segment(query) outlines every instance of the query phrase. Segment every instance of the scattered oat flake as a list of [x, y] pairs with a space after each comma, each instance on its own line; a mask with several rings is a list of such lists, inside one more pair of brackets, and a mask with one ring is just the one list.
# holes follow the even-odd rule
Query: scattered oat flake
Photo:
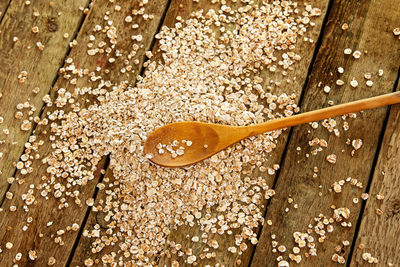
[[356, 59], [359, 59], [361, 57], [362, 53], [361, 52], [357, 50], [358, 51], [354, 51], [353, 53], [353, 57]]
[[353, 52], [352, 51], [350, 48], [346, 48], [344, 51], [344, 54], [349, 55]]
[[360, 149], [363, 144], [363, 143], [361, 139], [355, 139], [352, 141], [352, 145], [355, 150], [356, 150]]
[[371, 253], [365, 252], [362, 254], [362, 258], [365, 262], [366, 261], [371, 264], [378, 263], [378, 259], [372, 256]]
[[339, 79], [336, 81], [336, 84], [340, 86], [344, 85], [344, 81]]
[[358, 81], [353, 78], [350, 82], [350, 85], [354, 88], [356, 88], [358, 85]]
[[29, 259], [33, 261], [37, 259], [37, 252], [34, 250], [30, 250], [28, 253], [28, 255]]
[[331, 154], [327, 156], [326, 159], [329, 163], [334, 164], [336, 163], [337, 156], [335, 154]]
[[324, 92], [327, 93], [329, 93], [331, 89], [329, 86], [325, 86], [324, 88]]
[[27, 131], [31, 129], [32, 125], [32, 123], [28, 120], [24, 120], [21, 125], [21, 129], [24, 131]]
[[376, 210], [376, 214], [380, 216], [383, 215], [383, 211], [381, 209], [377, 208]]
[[55, 265], [56, 261], [57, 260], [53, 257], [50, 257], [48, 260], [48, 265], [50, 266]]

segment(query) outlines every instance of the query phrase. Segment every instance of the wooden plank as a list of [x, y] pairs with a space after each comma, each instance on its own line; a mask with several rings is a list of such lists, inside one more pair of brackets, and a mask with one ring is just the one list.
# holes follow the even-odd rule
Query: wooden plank
[[[296, 69], [288, 74], [287, 78], [291, 79], [297, 77], [291, 84], [292, 93], [300, 94], [307, 75], [303, 70], [308, 68], [311, 61], [312, 55], [311, 51], [315, 48], [315, 43], [300, 42], [296, 51], [302, 56], [303, 60], [299, 62]], [[195, 3], [182, 0], [173, 0], [167, 13], [163, 24], [170, 27], [175, 24], [177, 15], [184, 19], [188, 17], [192, 11], [203, 9], [205, 10], [218, 7], [215, 5], [210, 5], [209, 1], [205, 0]], [[171, 232], [168, 240], [180, 243], [184, 247], [192, 247], [194, 255], [199, 255], [205, 247], [201, 245], [193, 247], [193, 243], [185, 237], [188, 234], [192, 235], [200, 233], [199, 226], [191, 227], [179, 227]], [[90, 252], [91, 243], [95, 240], [82, 237], [78, 246], [71, 265], [76, 266], [86, 259], [91, 258], [99, 261], [100, 256], [115, 250], [113, 247], [105, 247], [98, 256]], [[216, 237], [221, 247], [217, 251], [217, 257], [216, 261], [225, 264], [225, 266], [231, 266], [235, 264], [238, 256], [227, 252], [227, 247], [231, 246], [231, 242], [224, 237]], [[106, 229], [107, 223], [103, 220], [104, 213], [91, 211], [86, 225], [84, 230], [90, 232], [96, 225]], [[270, 162], [279, 163], [287, 137], [287, 133], [282, 136], [277, 146], [276, 152], [271, 155]], [[315, 41], [318, 39], [324, 15], [315, 19], [316, 26], [311, 28], [307, 35]], [[266, 71], [260, 74], [266, 79], [265, 86], [269, 85], [269, 79], [282, 78], [278, 75]], [[315, 1], [312, 6], [322, 8], [322, 14], [325, 14], [328, 5], [328, 1]], [[154, 261], [160, 266], [169, 265], [172, 260], [165, 256], [160, 259], [154, 257]], [[249, 243], [250, 247], [242, 257], [242, 261], [244, 266], [249, 262], [253, 248]], [[95, 207], [105, 199], [106, 193], [102, 189], [97, 196]], [[272, 93], [280, 93], [285, 92], [284, 86], [280, 87], [276, 87], [272, 86]], [[104, 177], [108, 177], [111, 184], [114, 180], [110, 167]], [[157, 44], [153, 50], [154, 58], [160, 57]], [[215, 265], [215, 261], [201, 261], [202, 265], [209, 263]], [[183, 259], [177, 259], [181, 264], [185, 264]], [[268, 182], [272, 186], [273, 178]], [[303, 4], [303, 1], [299, 1], [299, 6]]]
[[[24, 0], [14, 0], [10, 5], [0, 25], [0, 92], [2, 96], [0, 100], [0, 115], [4, 121], [0, 126], [0, 131], [9, 130], [8, 135], [1, 131], [0, 138], [1, 142], [0, 147], [1, 152], [8, 151], [0, 159], [0, 199], [2, 199], [8, 187], [6, 179], [13, 176], [15, 171], [15, 165], [22, 153], [26, 142], [32, 130], [21, 130], [21, 125], [24, 120], [38, 116], [43, 105], [43, 97], [48, 94], [66, 55], [69, 49], [69, 43], [76, 33], [84, 16], [83, 12], [78, 8], [87, 6], [90, 0], [79, 0], [69, 1], [69, 5], [59, 4], [49, 5], [49, 1], [32, 1], [27, 7]], [[26, 102], [30, 105], [20, 111], [24, 114], [21, 119], [15, 119], [18, 104]], [[18, 78], [24, 70], [27, 74], [26, 81]], [[40, 42], [44, 47], [42, 52], [38, 47], [36, 42]], [[38, 26], [39, 33], [33, 33], [32, 28]], [[33, 88], [39, 88], [40, 92], [34, 93]]]
[[[89, 180], [86, 186], [82, 186], [79, 190], [82, 205], [76, 205], [73, 198], [67, 198], [71, 208], [58, 209], [60, 202], [52, 197], [45, 201], [39, 194], [43, 191], [39, 189], [34, 190], [35, 201], [29, 208], [29, 212], [24, 212], [21, 197], [27, 191], [32, 183], [35, 189], [40, 182], [40, 177], [46, 174], [47, 164], [42, 164], [40, 160], [33, 160], [34, 171], [22, 177], [19, 170], [16, 175], [23, 183], [19, 185], [15, 183], [11, 186], [10, 191], [15, 196], [10, 200], [6, 199], [2, 207], [4, 211], [0, 213], [0, 245], [3, 251], [0, 260], [0, 266], [9, 266], [18, 252], [22, 252], [22, 259], [17, 263], [21, 266], [46, 266], [50, 257], [54, 256], [56, 262], [55, 266], [64, 266], [72, 252], [73, 246], [79, 232], [65, 230], [74, 223], [82, 226], [88, 207], [84, 203], [94, 195], [96, 183], [100, 176], [100, 170], [106, 165], [104, 160], [98, 164], [98, 169], [94, 174], [93, 180]], [[134, 16], [132, 22], [140, 25], [140, 29], [134, 29], [126, 26], [125, 17], [131, 14], [132, 10], [139, 8], [139, 1], [121, 1], [121, 11], [115, 11], [115, 4], [107, 0], [100, 0], [95, 2], [77, 38], [77, 45], [72, 48], [70, 56], [74, 61], [76, 68], [87, 68], [90, 72], [100, 66], [100, 70], [96, 74], [116, 83], [127, 80], [135, 80], [142, 66], [144, 59], [144, 53], [150, 46], [168, 1], [150, 1], [145, 10], [150, 14], [154, 15], [153, 19], [144, 20], [141, 16]], [[141, 33], [143, 37], [142, 42], [143, 46], [131, 60], [139, 59], [138, 64], [133, 64], [131, 72], [121, 73], [121, 69], [125, 64], [123, 59], [118, 59], [112, 64], [108, 62], [108, 57], [105, 53], [92, 56], [88, 56], [88, 46], [90, 33], [96, 36], [96, 41], [110, 41], [105, 32], [92, 33], [96, 25], [106, 26], [110, 21], [118, 29], [114, 54], [116, 49], [123, 53], [131, 50], [132, 42], [131, 35]], [[72, 79], [65, 79], [61, 76], [56, 82], [54, 88], [51, 92], [51, 99], [55, 100], [57, 96], [56, 89], [63, 88], [73, 93], [76, 105], [83, 107], [87, 106], [95, 100], [97, 96], [84, 97], [74, 94], [75, 88], [89, 87], [96, 88], [101, 81], [91, 82], [88, 76], [78, 77], [76, 84], [71, 84]], [[50, 126], [41, 124], [34, 130], [39, 140], [45, 141], [44, 145], [39, 147], [38, 151], [40, 155], [47, 156], [52, 150], [49, 140]], [[56, 232], [61, 229], [67, 231], [62, 236], [63, 245], [55, 244]], [[38, 257], [34, 262], [28, 259], [27, 254], [28, 250], [36, 250]], [[45, 108], [43, 118], [49, 113], [59, 109], [55, 105]], [[21, 231], [30, 216], [33, 220], [26, 231]], [[9, 250], [4, 248], [7, 242], [13, 243], [13, 247]], [[68, 105], [63, 108], [67, 113], [72, 107]], [[11, 206], [16, 206], [17, 210], [13, 212], [9, 211]], [[51, 226], [46, 226], [49, 222], [54, 222]], [[108, 16], [107, 22], [103, 19]]]
[[[400, 105], [395, 105], [391, 109], [377, 164], [374, 173], [369, 193], [370, 197], [367, 201], [360, 228], [358, 233], [354, 251], [351, 260], [350, 266], [365, 266], [366, 262], [363, 258], [363, 253], [369, 253], [374, 257], [378, 259], [379, 266], [400, 266], [400, 244], [397, 239], [400, 235], [400, 225], [399, 221], [400, 209], [400, 181], [399, 177], [400, 169]], [[383, 213], [381, 216], [376, 213], [379, 208]], [[362, 243], [365, 247], [363, 250], [359, 248]], [[378, 200], [377, 194], [381, 195]]]
[[[348, 221], [352, 223], [353, 227], [343, 227], [335, 222], [333, 234], [326, 232], [327, 238], [322, 245], [317, 240], [319, 236], [313, 233], [318, 256], [306, 258], [304, 253], [309, 251], [303, 247], [301, 254], [303, 258], [300, 266], [319, 266], [334, 265], [330, 258], [336, 253], [346, 258], [351, 246], [343, 246], [341, 242], [347, 240], [351, 243], [361, 204], [353, 204], [353, 198], [359, 198], [363, 190], [346, 183], [341, 194], [329, 192], [332, 184], [336, 181], [352, 177], [366, 185], [371, 171], [371, 167], [387, 109], [382, 108], [360, 114], [358, 119], [351, 121], [350, 131], [342, 131], [342, 119], [336, 118], [341, 135], [339, 138], [319, 124], [318, 129], [312, 129], [308, 124], [294, 129], [276, 187], [277, 194], [268, 207], [266, 220], [272, 220], [272, 225], [264, 225], [251, 266], [277, 266], [276, 258], [281, 255], [289, 262], [289, 255], [296, 244], [293, 236], [293, 232], [306, 232], [309, 224], [315, 225], [313, 218], [321, 214], [332, 218], [331, 205], [350, 208], [351, 213]], [[327, 106], [330, 99], [336, 104], [385, 93], [392, 91], [397, 74], [398, 64], [400, 57], [400, 43], [393, 36], [392, 31], [398, 20], [399, 4], [385, 1], [334, 1], [324, 34], [324, 38], [307, 86], [303, 103], [301, 107], [302, 111], [309, 111]], [[309, 147], [308, 142], [316, 137], [325, 139], [329, 145], [315, 156], [310, 153], [317, 147]], [[347, 137], [351, 140], [361, 138], [364, 146], [351, 157], [352, 146], [345, 145]], [[343, 55], [344, 49], [349, 47], [354, 50], [368, 50], [368, 54], [363, 53], [360, 59], [356, 60], [350, 55]], [[276, 235], [277, 244], [286, 246], [286, 253], [272, 253], [271, 235]], [[372, 73], [373, 87], [366, 86], [364, 76], [368, 72]], [[325, 158], [331, 154], [337, 154], [337, 164], [330, 164]], [[354, 76], [360, 84], [357, 88], [353, 88], [348, 84]], [[329, 95], [322, 91], [325, 85], [333, 87]], [[339, 86], [334, 84], [340, 77], [347, 85]], [[342, 65], [346, 73], [340, 75], [336, 69]], [[342, 30], [343, 23], [348, 23], [349, 28], [346, 32]], [[377, 75], [378, 69], [383, 69], [385, 74], [381, 77]], [[313, 178], [314, 167], [318, 167], [317, 177]], [[289, 197], [294, 200], [292, 204], [287, 203]], [[334, 251], [338, 245], [339, 252]], [[299, 208], [294, 208], [295, 202]], [[309, 158], [305, 157], [308, 152]]]

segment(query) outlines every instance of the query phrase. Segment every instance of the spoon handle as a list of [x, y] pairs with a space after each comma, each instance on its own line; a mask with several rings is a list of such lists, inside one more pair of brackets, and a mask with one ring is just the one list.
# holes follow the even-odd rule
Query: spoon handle
[[395, 104], [400, 102], [400, 91], [396, 92], [374, 97], [369, 98], [347, 103], [312, 111], [299, 114], [292, 116], [269, 121], [261, 124], [248, 126], [246, 127], [249, 131], [249, 136], [251, 136], [271, 131], [298, 125], [330, 118], [337, 116], [380, 107]]

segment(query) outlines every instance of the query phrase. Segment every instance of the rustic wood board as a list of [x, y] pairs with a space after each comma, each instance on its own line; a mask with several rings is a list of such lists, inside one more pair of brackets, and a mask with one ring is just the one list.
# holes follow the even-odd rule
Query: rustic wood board
[[[322, 17], [315, 18], [316, 26], [312, 27], [307, 35], [314, 40], [314, 44], [302, 42], [299, 43], [298, 52], [304, 59], [296, 66], [300, 67], [288, 74], [288, 78], [296, 77], [297, 79], [291, 83], [292, 92], [300, 95], [307, 75], [302, 69], [307, 69], [310, 64], [313, 54], [309, 51], [313, 51], [321, 29], [323, 19], [328, 5], [328, 1], [313, 1], [312, 6], [322, 8]], [[171, 27], [176, 21], [176, 17], [180, 16], [185, 19], [189, 16], [191, 12], [202, 9], [207, 10], [214, 7], [207, 1], [203, 0], [198, 3], [189, 2], [182, 0], [172, 0], [164, 21], [164, 25]], [[189, 234], [191, 236], [200, 232], [198, 227], [180, 227], [176, 230], [172, 230], [169, 240], [178, 242], [184, 246], [188, 247], [194, 244], [185, 237]], [[238, 256], [227, 252], [227, 247], [233, 245], [224, 237], [218, 237], [220, 247], [218, 251], [217, 261], [228, 266], [234, 265]], [[92, 241], [88, 238], [82, 237], [77, 248], [71, 266], [75, 266], [87, 258], [97, 257], [90, 252], [90, 245]], [[85, 229], [89, 231], [97, 224], [104, 225], [101, 213], [91, 211]], [[287, 133], [285, 133], [280, 140], [276, 152], [271, 155], [270, 163], [279, 163], [287, 138]], [[269, 85], [269, 79], [282, 78], [277, 75], [266, 71], [261, 74], [265, 79], [265, 86]], [[244, 267], [249, 261], [253, 250], [251, 245], [242, 259]], [[159, 266], [170, 265], [170, 259], [166, 256], [154, 261], [159, 261]], [[274, 87], [272, 93], [282, 93], [286, 91], [284, 87]], [[204, 246], [192, 247], [195, 255], [200, 254]], [[105, 197], [104, 189], [97, 195], [96, 203]], [[109, 178], [113, 182], [112, 171], [109, 167], [105, 176]], [[153, 53], [156, 57], [160, 57], [156, 43]], [[101, 254], [112, 251], [112, 248], [106, 248]], [[271, 177], [270, 183], [271, 187], [273, 183], [273, 177]], [[185, 264], [181, 258], [179, 262]], [[213, 260], [210, 264], [216, 264]], [[207, 264], [207, 262], [203, 262], [200, 264]]]
[[[3, 95], [0, 101], [0, 116], [4, 117], [4, 121], [0, 126], [0, 130], [9, 129], [9, 135], [0, 134], [0, 139], [6, 142], [0, 145], [1, 151], [7, 151], [0, 160], [0, 199], [2, 199], [8, 187], [7, 178], [13, 176], [15, 172], [15, 164], [19, 159], [30, 134], [31, 130], [25, 131], [21, 130], [21, 123], [30, 116], [34, 117], [39, 115], [43, 104], [42, 97], [48, 93], [56, 78], [58, 70], [62, 64], [69, 49], [69, 43], [75, 35], [80, 25], [84, 15], [80, 7], [87, 7], [89, 0], [70, 0], [68, 5], [59, 4], [49, 5], [49, 1], [34, 1], [27, 7], [24, 0], [16, 0], [11, 2], [9, 7], [0, 25], [0, 91]], [[27, 100], [35, 109], [31, 115], [27, 114], [29, 109], [23, 109], [24, 116], [22, 119], [15, 119], [16, 106], [20, 103], [25, 103]], [[19, 82], [18, 76], [23, 70], [28, 72], [27, 79], [23, 84]], [[39, 50], [36, 43], [41, 42], [45, 47], [43, 51]], [[39, 27], [39, 33], [35, 34], [31, 31], [34, 26]], [[41, 88], [37, 94], [31, 91], [36, 87]], [[34, 17], [33, 12], [39, 12], [39, 17]], [[68, 33], [67, 39], [63, 36]], [[18, 40], [14, 41], [15, 36]]]
[[[351, 212], [349, 221], [354, 225], [350, 228], [343, 228], [336, 223], [334, 233], [328, 233], [324, 244], [317, 244], [318, 256], [303, 260], [300, 266], [325, 266], [334, 263], [329, 260], [335, 252], [346, 258], [351, 246], [343, 247], [342, 241], [347, 240], [351, 243], [361, 206], [360, 196], [363, 190], [346, 183], [341, 194], [327, 191], [333, 183], [351, 176], [366, 185], [368, 181], [380, 134], [387, 109], [383, 108], [359, 114], [359, 118], [351, 122], [350, 130], [344, 133], [341, 128], [341, 137], [336, 137], [321, 125], [315, 131], [308, 125], [294, 128], [285, 159], [276, 186], [277, 195], [273, 198], [267, 209], [266, 220], [272, 220], [272, 226], [264, 225], [251, 266], [277, 266], [276, 258], [282, 254], [287, 261], [294, 244], [293, 231], [306, 232], [309, 223], [313, 223], [313, 218], [321, 214], [332, 217], [331, 205], [350, 208]], [[301, 106], [302, 111], [309, 111], [327, 106], [328, 100], [333, 100], [336, 104], [385, 93], [392, 92], [397, 73], [400, 56], [400, 44], [391, 33], [399, 18], [399, 4], [385, 1], [334, 1], [331, 10], [324, 33], [323, 41], [310, 77], [310, 81], [306, 88], [304, 100]], [[305, 154], [316, 148], [307, 145], [315, 137], [322, 138], [328, 141], [328, 147], [315, 156], [311, 155], [307, 159]], [[345, 145], [346, 138], [352, 139], [361, 138], [365, 144], [356, 152], [354, 158], [350, 154], [353, 147]], [[272, 253], [271, 234], [276, 234], [276, 240], [287, 249], [287, 253]], [[357, 61], [350, 55], [344, 55], [343, 50], [348, 47], [354, 50], [368, 50], [368, 54], [364, 54]], [[372, 87], [365, 86], [364, 73], [371, 72], [374, 83]], [[327, 163], [326, 156], [333, 153], [337, 155], [337, 164]], [[360, 85], [355, 89], [348, 84], [354, 76]], [[325, 84], [333, 88], [328, 96], [323, 92]], [[347, 83], [343, 86], [336, 86], [335, 81], [339, 78]], [[336, 69], [342, 65], [346, 72], [340, 76]], [[344, 22], [349, 23], [349, 29], [343, 32], [341, 27]], [[360, 204], [352, 204], [353, 197], [360, 198]], [[385, 73], [382, 77], [377, 76], [378, 69], [383, 69]], [[318, 169], [318, 178], [313, 178], [315, 165]], [[341, 249], [337, 253], [334, 248], [339, 245]], [[293, 204], [288, 203], [289, 196], [293, 199]], [[289, 213], [284, 212], [285, 208], [289, 208]], [[296, 202], [298, 209], [293, 208]]]
[[[400, 181], [399, 177], [400, 169], [400, 105], [395, 105], [391, 109], [377, 164], [374, 173], [369, 193], [370, 197], [367, 201], [357, 238], [350, 266], [365, 266], [367, 262], [362, 259], [363, 253], [369, 253], [379, 261], [379, 266], [400, 266], [400, 244], [397, 239], [400, 235]], [[376, 199], [377, 193], [384, 196], [383, 200]], [[383, 215], [377, 215], [376, 209], [383, 210]], [[361, 249], [358, 248], [360, 244], [364, 244], [365, 248]]]
[[[39, 194], [41, 190], [35, 190], [36, 202], [29, 207], [30, 211], [26, 214], [22, 209], [21, 195], [27, 191], [30, 184], [37, 184], [39, 178], [46, 174], [46, 164], [41, 164], [40, 160], [33, 161], [34, 171], [23, 178], [25, 182], [21, 185], [13, 184], [9, 190], [15, 195], [12, 200], [5, 199], [2, 207], [4, 211], [0, 213], [0, 224], [2, 228], [0, 232], [0, 243], [3, 250], [0, 260], [0, 266], [8, 266], [13, 260], [18, 251], [24, 254], [19, 262], [20, 266], [46, 266], [50, 256], [54, 256], [56, 260], [56, 266], [64, 266], [68, 260], [79, 232], [68, 233], [63, 237], [64, 245], [60, 246], [53, 241], [57, 230], [66, 228], [74, 223], [80, 225], [84, 224], [84, 218], [88, 208], [85, 204], [80, 207], [71, 202], [71, 208], [58, 210], [59, 201], [54, 200], [51, 196], [46, 202]], [[100, 74], [105, 78], [116, 82], [131, 79], [135, 80], [144, 60], [144, 53], [150, 46], [168, 1], [150, 2], [147, 7], [147, 11], [154, 15], [154, 19], [145, 21], [141, 18], [137, 21], [143, 28], [143, 49], [139, 50], [136, 56], [141, 62], [133, 67], [134, 73], [121, 74], [120, 70], [123, 65], [122, 59], [110, 65], [106, 56], [100, 55], [91, 57], [87, 56], [87, 44], [89, 40], [89, 34], [95, 25], [102, 24], [105, 12], [110, 11], [110, 19], [116, 25], [123, 25], [125, 17], [134, 9], [138, 7], [138, 2], [126, 0], [120, 13], [113, 13], [114, 5], [107, 0], [96, 1], [85, 21], [77, 38], [78, 43], [71, 51], [70, 57], [74, 59], [77, 67], [93, 69], [98, 66], [102, 67]], [[57, 80], [51, 94], [53, 101], [56, 96], [56, 88], [65, 88], [72, 91], [75, 87], [90, 86], [96, 87], [94, 83], [89, 82], [87, 77], [78, 80], [76, 85], [71, 85], [68, 80], [61, 78]], [[101, 175], [100, 171], [105, 165], [105, 159], [99, 163], [98, 169], [93, 180], [81, 189], [81, 194], [82, 203], [94, 196], [96, 183]], [[48, 141], [48, 134], [43, 134], [45, 130], [49, 131], [49, 126], [40, 125], [34, 130], [41, 140], [45, 140], [45, 145], [39, 148], [39, 153], [44, 156], [51, 152], [51, 147]], [[132, 43], [130, 39], [133, 29], [125, 27], [131, 31], [119, 32], [119, 41], [117, 47], [121, 50], [128, 50]], [[36, 250], [39, 258], [34, 262], [28, 259], [26, 253], [30, 250]], [[33, 221], [26, 232], [21, 230], [29, 216], [33, 216]], [[87, 106], [86, 98], [79, 98], [78, 101], [81, 107]], [[4, 245], [8, 242], [13, 242], [13, 248], [5, 251]], [[56, 109], [54, 106], [45, 108], [43, 114]], [[8, 211], [11, 205], [18, 206], [17, 211], [13, 212]], [[53, 221], [53, 225], [49, 227], [45, 226], [49, 221]], [[15, 177], [21, 177], [19, 170]], [[39, 233], [43, 233], [43, 238], [39, 237]], [[91, 97], [92, 102], [96, 97]], [[124, 27], [118, 26], [119, 30]]]

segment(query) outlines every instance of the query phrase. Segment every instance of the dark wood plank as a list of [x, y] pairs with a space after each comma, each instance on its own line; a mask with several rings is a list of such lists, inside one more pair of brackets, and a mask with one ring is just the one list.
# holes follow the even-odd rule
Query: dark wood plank
[[[368, 258], [369, 253], [378, 260], [378, 266], [400, 266], [400, 244], [397, 239], [400, 235], [400, 181], [399, 177], [400, 169], [400, 105], [395, 105], [391, 109], [377, 164], [375, 170], [369, 193], [370, 197], [367, 201], [360, 228], [358, 233], [350, 266], [365, 266]], [[377, 209], [383, 211], [382, 215], [377, 215]]]
[[[49, 142], [50, 125], [39, 124], [35, 131], [37, 142], [43, 139], [44, 145], [38, 147], [38, 153], [42, 156], [37, 160], [32, 160], [33, 172], [22, 177], [20, 170], [16, 174], [22, 184], [14, 183], [9, 190], [14, 196], [11, 200], [6, 199], [2, 206], [3, 210], [0, 214], [0, 243], [3, 251], [0, 260], [0, 266], [9, 266], [18, 252], [22, 252], [22, 259], [17, 263], [21, 266], [47, 266], [50, 257], [54, 257], [56, 261], [55, 266], [64, 266], [67, 262], [79, 231], [67, 230], [75, 223], [83, 227], [84, 218], [88, 208], [86, 200], [93, 197], [96, 184], [100, 176], [100, 170], [105, 166], [105, 161], [101, 160], [98, 164], [98, 169], [93, 175], [93, 180], [83, 181], [84, 185], [71, 187], [78, 189], [79, 186], [81, 204], [75, 204], [74, 198], [66, 197], [70, 208], [59, 209], [60, 201], [51, 196], [45, 201], [40, 194], [43, 189], [36, 189], [41, 182], [40, 178], [47, 174], [47, 164], [42, 164], [41, 159], [52, 152], [51, 142]], [[147, 12], [154, 15], [153, 19], [144, 20], [141, 16], [134, 17], [132, 23], [139, 23], [140, 29], [126, 27], [125, 17], [131, 14], [132, 10], [139, 8], [139, 3], [135, 1], [120, 1], [121, 11], [115, 11], [115, 4], [107, 0], [101, 0], [95, 2], [77, 38], [77, 44], [72, 49], [70, 55], [76, 67], [93, 71], [99, 66], [96, 75], [101, 75], [105, 82], [109, 80], [117, 84], [121, 81], [134, 80], [142, 67], [144, 59], [144, 53], [150, 46], [168, 1], [151, 1], [146, 7]], [[65, 112], [71, 111], [74, 106], [86, 107], [95, 101], [97, 95], [91, 95], [83, 97], [73, 92], [77, 88], [89, 87], [96, 88], [101, 81], [91, 81], [87, 75], [77, 79], [76, 84], [64, 74], [57, 80], [54, 87], [51, 91], [51, 98], [54, 103], [58, 95], [57, 88], [65, 88], [67, 92], [71, 92], [75, 105], [67, 105], [62, 108]], [[96, 25], [101, 25], [104, 29], [108, 22], [103, 19], [109, 11], [108, 18], [118, 30], [115, 47], [109, 56], [105, 53], [92, 56], [88, 56], [88, 49], [87, 45], [91, 34], [95, 35], [97, 42], [104, 41], [110, 43], [105, 31], [92, 32]], [[143, 38], [142, 42], [143, 46], [131, 60], [138, 60], [137, 64], [132, 63], [132, 70], [124, 73], [120, 71], [125, 64], [123, 59], [117, 59], [112, 65], [108, 60], [117, 49], [122, 52], [129, 51], [132, 44], [131, 35], [142, 33]], [[32, 184], [35, 201], [29, 208], [28, 212], [24, 211], [21, 196], [28, 191]], [[60, 109], [54, 105], [45, 108], [42, 118], [46, 118], [50, 113]], [[28, 250], [36, 250], [38, 258], [34, 261], [28, 259]], [[64, 230], [66, 234], [60, 234], [63, 244], [55, 243], [58, 230]], [[7, 242], [13, 243], [12, 249], [4, 249]], [[13, 213], [9, 211], [12, 206], [18, 207]], [[28, 217], [32, 217], [32, 223], [27, 223]], [[29, 226], [26, 231], [22, 230], [25, 225]], [[56, 180], [65, 185], [66, 181]], [[109, 36], [113, 37], [113, 33], [109, 32]], [[52, 189], [49, 194], [54, 194]], [[52, 221], [52, 225], [47, 224]]]
[[[349, 131], [342, 131], [342, 118], [335, 118], [339, 126], [341, 136], [337, 137], [319, 124], [318, 129], [312, 129], [309, 124], [295, 128], [287, 150], [287, 154], [276, 185], [276, 194], [268, 207], [266, 220], [272, 220], [272, 225], [265, 225], [262, 230], [261, 237], [251, 266], [276, 266], [278, 256], [282, 255], [284, 260], [290, 261], [289, 256], [295, 244], [293, 232], [306, 232], [309, 224], [315, 225], [313, 218], [322, 214], [329, 218], [333, 217], [331, 206], [348, 207], [352, 213], [347, 221], [352, 223], [352, 227], [342, 227], [339, 223], [335, 223], [333, 233], [326, 232], [327, 239], [322, 244], [317, 241], [319, 236], [313, 231], [318, 257], [305, 257], [306, 248], [302, 249], [300, 255], [304, 258], [300, 266], [319, 266], [334, 265], [330, 258], [336, 253], [346, 258], [349, 252], [350, 246], [343, 246], [342, 241], [347, 240], [351, 243], [361, 206], [360, 203], [353, 205], [353, 198], [359, 198], [363, 190], [347, 184], [343, 186], [342, 193], [329, 192], [331, 185], [336, 181], [353, 177], [365, 185], [368, 179], [387, 108], [360, 113], [355, 121], [347, 119], [351, 125]], [[301, 109], [307, 111], [327, 106], [330, 99], [337, 104], [392, 91], [397, 74], [400, 57], [400, 45], [391, 33], [398, 20], [399, 4], [385, 1], [334, 1], [324, 34], [324, 38], [313, 69]], [[329, 146], [315, 156], [310, 153], [317, 147], [309, 147], [308, 142], [316, 137], [327, 140]], [[359, 138], [363, 140], [363, 146], [351, 157], [352, 147], [345, 144], [348, 137], [351, 141]], [[277, 244], [286, 246], [286, 253], [272, 253], [271, 235], [276, 235]], [[344, 48], [363, 51], [368, 50], [367, 54], [363, 53], [360, 59], [356, 60], [350, 55], [343, 55]], [[368, 72], [372, 73], [373, 87], [366, 86], [363, 75]], [[337, 154], [337, 164], [330, 164], [325, 158], [331, 154]], [[353, 88], [348, 84], [354, 76], [360, 84], [357, 88]], [[329, 94], [322, 92], [325, 84], [333, 88]], [[336, 80], [340, 78], [347, 84], [341, 86], [335, 85]], [[336, 70], [341, 66], [346, 70], [341, 76]], [[349, 29], [345, 31], [341, 30], [343, 23], [348, 23]], [[377, 75], [378, 69], [383, 69], [385, 74], [381, 77]], [[293, 199], [293, 204], [288, 203], [289, 198]], [[318, 172], [314, 172], [314, 167], [318, 167]], [[338, 245], [339, 253], [334, 250]], [[296, 202], [298, 208], [293, 207]]]
[[[0, 115], [4, 121], [0, 126], [0, 151], [5, 152], [0, 159], [0, 199], [2, 199], [8, 187], [7, 178], [12, 177], [15, 171], [15, 165], [24, 150], [24, 145], [27, 141], [32, 129], [21, 130], [21, 125], [24, 120], [28, 120], [33, 125], [33, 118], [39, 115], [43, 104], [43, 97], [48, 94], [66, 55], [69, 49], [69, 44], [79, 27], [84, 16], [82, 8], [87, 7], [89, 0], [77, 0], [69, 1], [68, 5], [54, 3], [51, 7], [48, 1], [31, 1], [30, 5], [25, 5], [25, 0], [13, 0], [10, 5], [0, 25], [0, 92], [2, 96], [0, 100]], [[21, 110], [17, 110], [17, 104], [28, 103], [28, 107]], [[27, 75], [26, 80], [19, 79], [18, 76], [25, 71]], [[17, 111], [22, 112], [23, 116], [19, 119], [14, 118]], [[40, 29], [38, 33], [33, 33], [32, 28], [36, 26]], [[41, 51], [37, 45], [39, 41], [44, 47]], [[33, 92], [35, 87], [41, 89], [37, 93]], [[9, 134], [3, 133], [7, 129]]]

